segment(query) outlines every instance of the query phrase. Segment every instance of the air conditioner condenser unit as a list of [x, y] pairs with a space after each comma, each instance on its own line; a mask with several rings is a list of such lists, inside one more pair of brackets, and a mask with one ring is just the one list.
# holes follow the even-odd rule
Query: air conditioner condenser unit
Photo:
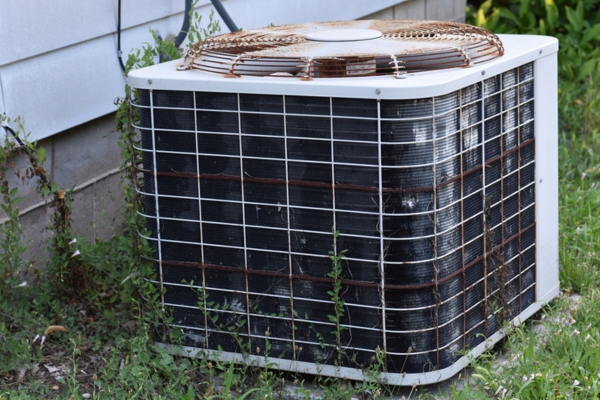
[[144, 212], [158, 285], [164, 290], [163, 305], [172, 309], [172, 329], [182, 330], [183, 344], [160, 344], [184, 355], [199, 355], [274, 367], [297, 372], [366, 380], [374, 359], [381, 359], [380, 376], [392, 385], [428, 384], [449, 378], [505, 335], [506, 328], [527, 319], [558, 294], [557, 40], [551, 37], [495, 34], [466, 25], [425, 21], [353, 21], [274, 27], [222, 35], [193, 45], [184, 59], [131, 72], [127, 82], [137, 91], [144, 183]]

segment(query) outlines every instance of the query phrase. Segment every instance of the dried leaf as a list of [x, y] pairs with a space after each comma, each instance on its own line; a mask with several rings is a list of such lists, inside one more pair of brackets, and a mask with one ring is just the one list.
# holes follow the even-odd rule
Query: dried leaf
[[58, 331], [65, 332], [69, 332], [69, 330], [62, 326], [55, 325], [51, 325], [45, 330], [44, 335], [44, 336], [48, 336], [51, 332]]
[[49, 373], [53, 374], [59, 372], [59, 368], [56, 367], [50, 364], [44, 365], [44, 366], [47, 370]]
[[141, 276], [141, 272], [140, 271], [136, 271], [127, 276], [121, 283], [122, 286], [126, 281], [127, 281], [133, 277], [140, 276]]

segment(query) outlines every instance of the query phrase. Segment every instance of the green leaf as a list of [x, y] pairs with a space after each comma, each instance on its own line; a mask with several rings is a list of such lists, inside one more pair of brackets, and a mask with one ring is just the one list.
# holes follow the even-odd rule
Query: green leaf
[[43, 165], [46, 157], [46, 150], [42, 147], [41, 146], [38, 150], [37, 157], [37, 161], [39, 165]]
[[566, 16], [573, 29], [574, 33], [578, 33], [582, 32], [584, 24], [583, 9], [582, 3], [580, 2], [575, 10], [565, 5]]
[[596, 59], [592, 59], [583, 63], [575, 80], [576, 81], [580, 81], [587, 77], [590, 73], [596, 69], [597, 64], [597, 60]]
[[482, 26], [482, 27], [486, 26], [486, 19], [485, 14], [482, 8], [480, 8], [477, 12], [476, 25], [478, 26]]
[[523, 18], [523, 17], [527, 15], [529, 11], [529, 0], [520, 0], [519, 7], [519, 17]]
[[540, 18], [539, 23], [538, 33], [542, 35], [546, 35], [547, 34], [547, 30], [546, 25], [543, 19], [541, 19]]
[[583, 45], [593, 40], [600, 40], [600, 23], [596, 24], [586, 31], [581, 40], [580, 41], [581, 45]]
[[253, 388], [242, 394], [239, 398], [238, 396], [238, 400], [244, 400], [251, 394], [259, 390], [259, 388]]
[[549, 28], [554, 29], [556, 30], [559, 13], [558, 9], [554, 1], [555, 0], [545, 0], [546, 18], [547, 23]]

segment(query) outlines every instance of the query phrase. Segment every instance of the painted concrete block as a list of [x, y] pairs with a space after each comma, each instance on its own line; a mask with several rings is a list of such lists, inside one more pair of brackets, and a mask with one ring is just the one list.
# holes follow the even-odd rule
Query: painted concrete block
[[64, 132], [52, 138], [53, 153], [53, 162], [52, 175], [54, 180], [64, 187], [69, 188], [84, 184], [109, 171], [119, 167], [122, 162], [118, 144], [119, 136], [114, 127], [114, 114], [93, 120], [87, 124]]
[[26, 251], [22, 258], [28, 266], [30, 262], [33, 262], [33, 268], [43, 269], [47, 262], [47, 252], [46, 248], [48, 243], [52, 236], [52, 232], [47, 229], [51, 222], [52, 210], [46, 207], [42, 207], [33, 210], [21, 217], [21, 223], [23, 232], [22, 239], [22, 244], [26, 246]]
[[71, 194], [71, 227], [73, 231], [73, 236], [78, 237], [81, 241], [84, 237], [92, 241], [94, 237], [94, 229], [93, 222], [94, 210], [93, 191], [89, 189], [83, 189], [85, 190], [75, 192]]
[[394, 7], [390, 7], [383, 10], [373, 13], [359, 19], [370, 20], [386, 20], [395, 19], [394, 11]]
[[442, 1], [438, 0], [425, 0], [426, 4], [426, 19], [432, 20], [445, 21], [455, 21], [457, 17], [455, 13], [455, 9], [454, 0], [446, 0]]
[[126, 205], [124, 201], [122, 188], [120, 184], [121, 178], [120, 174], [115, 174], [95, 183], [87, 191], [92, 191], [94, 205], [93, 214], [94, 238], [105, 240], [122, 231], [124, 224], [122, 218]]
[[409, 0], [405, 2], [394, 7], [395, 19], [426, 19], [426, 0]]

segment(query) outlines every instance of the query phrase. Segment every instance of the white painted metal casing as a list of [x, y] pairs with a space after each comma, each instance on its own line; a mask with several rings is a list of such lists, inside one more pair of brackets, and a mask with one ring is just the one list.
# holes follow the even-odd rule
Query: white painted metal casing
[[[405, 79], [397, 79], [393, 76], [386, 76], [355, 78], [324, 78], [307, 81], [286, 77], [250, 77], [234, 78], [197, 71], [177, 71], [179, 60], [132, 72], [128, 79], [129, 85], [136, 89], [150, 90], [185, 91], [329, 97], [386, 100], [419, 99], [445, 95], [494, 76], [529, 63], [533, 63], [534, 77], [535, 159], [535, 204], [536, 226], [535, 230], [536, 250], [535, 274], [536, 284], [536, 301], [511, 321], [513, 325], [518, 325], [541, 309], [543, 305], [558, 295], [559, 290], [558, 267], [558, 173], [557, 104], [557, 40], [549, 37], [521, 35], [499, 35], [504, 45], [505, 54], [495, 60], [468, 68], [460, 68], [418, 73], [409, 73]], [[450, 378], [466, 366], [473, 357], [477, 357], [507, 334], [502, 328], [446, 369], [405, 375], [386, 373], [382, 374], [389, 384], [396, 385], [430, 384]], [[307, 362], [269, 358], [268, 362], [282, 369], [298, 372], [343, 377], [350, 379], [368, 379], [367, 375], [360, 369], [323, 365]], [[180, 348], [168, 345], [164, 345], [173, 351], [192, 356], [208, 353], [213, 357], [223, 360], [239, 360], [262, 366], [266, 359], [262, 356], [246, 355], [187, 347]]]

